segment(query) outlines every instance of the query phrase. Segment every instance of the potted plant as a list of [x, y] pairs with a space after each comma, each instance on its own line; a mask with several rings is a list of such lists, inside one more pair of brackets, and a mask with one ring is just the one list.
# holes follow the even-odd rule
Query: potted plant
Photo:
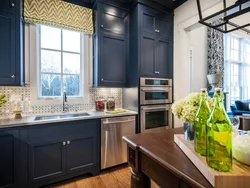
[[[175, 116], [179, 119], [181, 119], [184, 123], [184, 131], [185, 139], [189, 140], [193, 140], [194, 138], [194, 127], [193, 125], [195, 116], [199, 106], [200, 100], [200, 93], [192, 93], [190, 94], [184, 98], [176, 101], [174, 103], [172, 106], [172, 111]], [[213, 101], [208, 95], [208, 103], [211, 108], [213, 105]]]

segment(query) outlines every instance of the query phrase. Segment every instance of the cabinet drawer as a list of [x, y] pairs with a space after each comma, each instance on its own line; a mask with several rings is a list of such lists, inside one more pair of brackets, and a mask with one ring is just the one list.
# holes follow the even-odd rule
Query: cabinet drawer
[[44, 138], [52, 138], [52, 139], [60, 137], [63, 135], [79, 134], [84, 135], [94, 135], [100, 120], [85, 120], [83, 121], [78, 121], [62, 122], [47, 124], [41, 125], [37, 125], [33, 127], [28, 128], [28, 141], [38, 140]]

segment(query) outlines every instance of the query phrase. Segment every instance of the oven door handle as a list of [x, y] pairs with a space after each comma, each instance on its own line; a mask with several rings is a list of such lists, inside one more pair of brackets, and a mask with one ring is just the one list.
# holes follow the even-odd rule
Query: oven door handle
[[149, 110], [170, 110], [170, 107], [155, 107], [149, 108], [147, 107], [143, 108], [142, 106], [142, 111]]
[[152, 89], [154, 90], [142, 89], [140, 90], [142, 91], [155, 92], [166, 92], [170, 91], [170, 89], [162, 90]]

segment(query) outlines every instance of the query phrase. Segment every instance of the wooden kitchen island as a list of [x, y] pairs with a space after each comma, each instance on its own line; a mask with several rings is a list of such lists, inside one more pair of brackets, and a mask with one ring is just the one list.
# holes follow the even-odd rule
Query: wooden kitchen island
[[177, 128], [169, 130], [151, 133], [147, 133], [139, 134], [131, 136], [127, 136], [123, 138], [128, 145], [128, 162], [131, 167], [131, 188], [150, 188], [150, 179], [157, 183], [161, 188], [180, 188], [199, 187], [212, 188], [212, 186], [207, 180], [194, 165], [179, 148], [174, 142], [174, 134], [183, 134], [183, 128]]

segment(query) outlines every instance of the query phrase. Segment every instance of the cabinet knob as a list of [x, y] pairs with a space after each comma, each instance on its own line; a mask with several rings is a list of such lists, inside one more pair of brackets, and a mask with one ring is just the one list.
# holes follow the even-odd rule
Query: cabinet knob
[[67, 141], [68, 146], [70, 143], [70, 141]]
[[159, 30], [155, 30], [155, 32], [159, 33], [161, 31]]
[[104, 25], [101, 25], [101, 28], [104, 28]]
[[155, 71], [155, 74], [159, 74], [159, 72], [157, 71]]
[[15, 77], [15, 75], [12, 75], [11, 78], [14, 79]]
[[66, 142], [63, 142], [63, 145], [66, 145]]
[[15, 7], [15, 4], [13, 3], [11, 3], [11, 7]]
[[101, 79], [101, 81], [104, 81], [104, 79]]

